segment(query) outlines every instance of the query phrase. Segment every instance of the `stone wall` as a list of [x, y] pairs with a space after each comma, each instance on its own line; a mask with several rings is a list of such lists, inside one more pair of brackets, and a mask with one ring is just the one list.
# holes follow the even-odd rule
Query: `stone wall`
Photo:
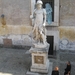
[[32, 44], [31, 37], [30, 39], [28, 35], [19, 35], [15, 34], [17, 35], [8, 35], [0, 36], [0, 44], [5, 45], [3, 46], [7, 47], [20, 46], [24, 46], [22, 47], [27, 46], [31, 46]]
[[[21, 41], [21, 42], [24, 41], [23, 39], [22, 41], [22, 38], [20, 38], [21, 36], [24, 35], [24, 37], [28, 35], [26, 34], [29, 34], [32, 30], [30, 15], [32, 10], [30, 9], [32, 9], [31, 4], [32, 1], [31, 0], [0, 0], [0, 15], [4, 14], [5, 16], [6, 25], [4, 27], [1, 23], [1, 18], [0, 21], [0, 44], [4, 44], [3, 40], [3, 36], [5, 38], [7, 38], [8, 35], [8, 38], [10, 34], [12, 42], [14, 45], [13, 41], [14, 43], [13, 39], [14, 39], [13, 35], [19, 39], [20, 37], [19, 41]], [[56, 43], [57, 47], [58, 50], [60, 46], [60, 49], [63, 49], [62, 47], [66, 47], [64, 49], [68, 49], [69, 47], [70, 51], [72, 48], [74, 51], [75, 36], [75, 8], [74, 10], [75, 4], [74, 5], [75, 1], [75, 0], [59, 0], [60, 3], [59, 4], [60, 9], [59, 14], [60, 12], [59, 21], [59, 26], [51, 26], [47, 27], [47, 33], [48, 31], [47, 35], [51, 36], [51, 35], [55, 37], [58, 37], [58, 39], [54, 41], [54, 48], [55, 50], [55, 45]], [[65, 44], [65, 46], [64, 46], [61, 44]], [[19, 44], [21, 45], [23, 44], [21, 43]], [[16, 41], [17, 46], [18, 44]], [[24, 44], [23, 45], [27, 45], [25, 44]], [[19, 36], [17, 36], [18, 34]], [[18, 39], [15, 40], [17, 40], [18, 41]], [[69, 45], [68, 43], [69, 41]], [[35, 2], [34, 0], [33, 1]], [[55, 34], [57, 35], [54, 35]]]
[[30, 15], [30, 7], [31, 9], [30, 4], [31, 6], [30, 0], [0, 0], [0, 15], [3, 14], [5, 15], [6, 19], [6, 24], [9, 25], [26, 25], [26, 26], [30, 25], [30, 17], [29, 19]]
[[0, 17], [3, 13], [5, 16], [6, 25], [2, 25], [1, 20], [1, 16], [0, 19], [0, 35], [15, 34], [28, 34], [32, 28], [31, 25], [30, 21], [31, 22], [30, 18], [31, 8], [31, 1], [29, 0], [0, 0]]
[[74, 10], [75, 4], [75, 0], [60, 0], [60, 26], [75, 26], [75, 8]]
[[75, 8], [74, 10], [75, 4], [74, 5], [75, 1], [75, 0], [60, 0], [60, 24], [59, 29], [60, 43], [59, 41], [60, 45], [60, 47], [59, 45], [60, 49], [65, 50], [75, 50]]
[[59, 41], [60, 45], [59, 47], [61, 48], [59, 49], [66, 50], [75, 50], [75, 27], [74, 26], [68, 27], [70, 26], [66, 27], [60, 27], [59, 29], [60, 35], [59, 33], [60, 37], [60, 43]]
[[3, 13], [5, 16], [6, 25], [2, 25], [1, 20], [1, 16], [0, 19], [0, 44], [2, 45], [6, 45], [6, 46], [10, 44], [8, 43], [12, 44], [9, 46], [14, 45], [24, 45], [22, 46], [28, 45], [26, 46], [31, 45], [31, 41], [29, 37], [29, 36], [26, 35], [30, 33], [32, 29], [31, 25], [30, 21], [31, 22], [30, 18], [31, 8], [31, 0], [0, 0], [0, 17]]

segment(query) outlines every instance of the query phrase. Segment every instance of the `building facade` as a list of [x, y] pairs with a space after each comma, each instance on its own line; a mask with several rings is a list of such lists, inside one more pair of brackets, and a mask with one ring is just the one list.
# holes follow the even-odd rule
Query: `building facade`
[[[30, 46], [32, 45], [32, 41], [29, 37], [28, 34], [29, 36], [29, 34], [32, 30], [32, 20], [30, 19], [30, 15], [34, 14], [33, 13], [34, 8], [35, 10], [35, 5], [37, 0], [0, 0], [0, 15], [4, 14], [5, 15], [4, 20], [3, 22], [2, 18], [1, 16], [0, 19], [0, 45], [3, 46], [7, 47], [8, 45], [8, 47], [17, 46]], [[45, 6], [46, 3], [52, 4], [51, 5], [53, 11], [52, 12], [52, 22], [49, 26], [48, 22], [46, 25], [47, 33], [46, 32], [47, 36], [47, 40], [50, 44], [50, 50], [52, 50], [51, 52], [55, 50], [75, 50], [75, 8], [74, 10], [75, 4], [74, 5], [75, 1], [75, 0], [42, 0]], [[4, 22], [5, 20], [6, 24], [4, 25], [1, 23]], [[45, 8], [44, 5], [43, 7]]]

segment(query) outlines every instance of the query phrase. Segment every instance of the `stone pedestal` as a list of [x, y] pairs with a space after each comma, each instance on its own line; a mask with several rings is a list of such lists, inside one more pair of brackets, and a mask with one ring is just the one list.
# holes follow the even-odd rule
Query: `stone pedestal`
[[48, 45], [44, 48], [40, 48], [32, 47], [31, 48], [29, 51], [31, 52], [32, 60], [32, 64], [30, 70], [34, 72], [48, 73], [49, 65], [48, 54], [49, 44], [46, 44]]

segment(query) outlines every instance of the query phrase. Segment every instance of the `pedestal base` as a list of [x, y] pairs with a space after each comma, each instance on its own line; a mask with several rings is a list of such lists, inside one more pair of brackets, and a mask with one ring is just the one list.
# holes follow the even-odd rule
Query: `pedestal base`
[[49, 67], [49, 60], [47, 60], [46, 65], [44, 65], [38, 66], [40, 65], [36, 66], [31, 66], [31, 71], [34, 72], [47, 73], [48, 73]]
[[[31, 49], [29, 51], [31, 52], [32, 60], [32, 65], [30, 69], [32, 72], [37, 72], [44, 73], [48, 73], [49, 66], [48, 53], [49, 48], [49, 44], [47, 43], [45, 47], [41, 48], [35, 47], [31, 47]], [[41, 45], [40, 43], [39, 45]]]
[[27, 71], [26, 75], [51, 75], [52, 71], [52, 69], [53, 63], [51, 62], [49, 62], [49, 68], [48, 73], [41, 73], [37, 72]]

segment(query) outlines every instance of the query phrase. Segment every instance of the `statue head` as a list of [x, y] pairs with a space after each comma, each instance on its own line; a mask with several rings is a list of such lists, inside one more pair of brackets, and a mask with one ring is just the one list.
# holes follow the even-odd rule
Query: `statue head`
[[44, 3], [40, 0], [38, 0], [37, 3], [38, 4], [42, 4]]
[[40, 0], [38, 0], [36, 4], [36, 5], [38, 9], [42, 8], [42, 6], [43, 2]]

